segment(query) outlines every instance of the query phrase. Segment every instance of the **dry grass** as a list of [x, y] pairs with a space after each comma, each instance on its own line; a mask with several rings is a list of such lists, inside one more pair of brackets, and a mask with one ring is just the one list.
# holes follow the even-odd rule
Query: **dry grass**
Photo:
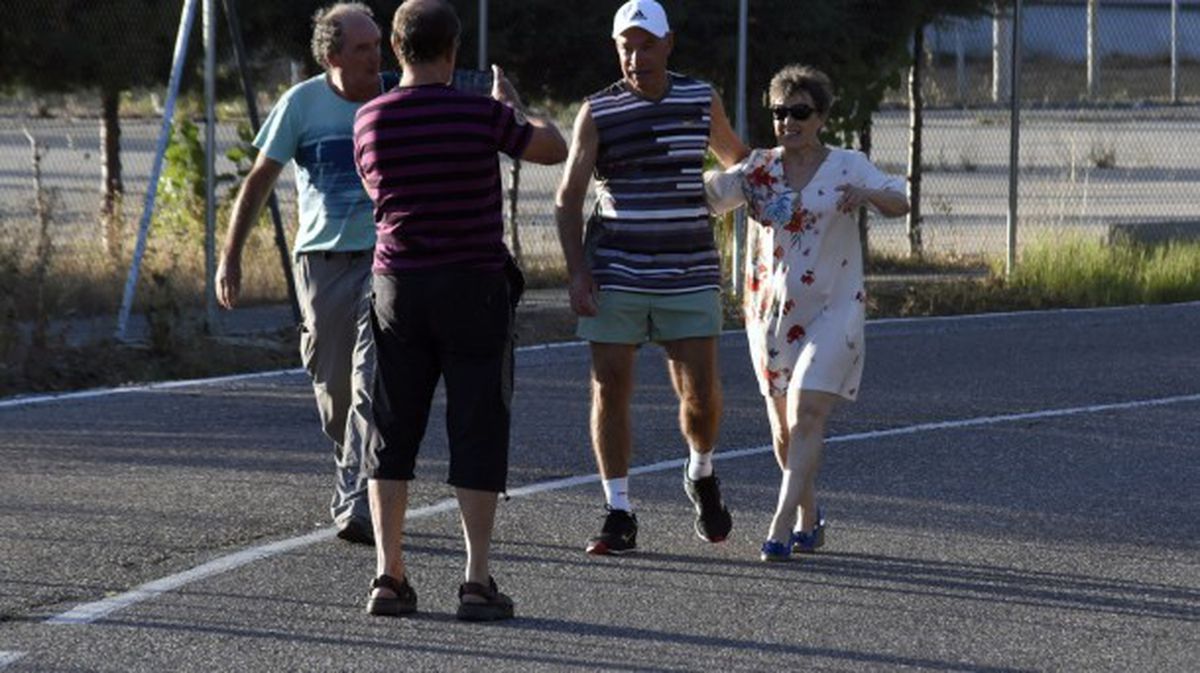
[[[76, 240], [67, 245], [59, 244], [51, 250], [45, 287], [45, 311], [49, 320], [117, 312], [132, 258], [132, 243], [124, 247], [114, 259], [100, 240]], [[204, 278], [204, 251], [202, 242], [194, 238], [152, 229], [141, 268], [134, 310], [144, 310], [154, 285], [169, 281], [176, 300], [181, 306], [203, 306]], [[16, 289], [10, 295], [12, 318], [18, 322], [39, 319], [36, 298], [36, 269], [39, 261], [25, 233], [30, 226], [19, 224], [2, 228], [0, 239], [0, 286]], [[268, 224], [264, 222], [251, 232], [243, 257], [243, 301], [249, 304], [286, 300], [286, 284], [279, 255]]]
[[[138, 308], [150, 312], [165, 330], [146, 347], [132, 348], [107, 341], [76, 349], [52, 338], [36, 349], [23, 334], [19, 323], [28, 324], [34, 291], [30, 251], [9, 239], [0, 246], [0, 284], [19, 289], [0, 298], [0, 395], [118, 384], [128, 381], [205, 376], [297, 365], [295, 330], [286, 330], [257, 340], [254, 346], [208, 338], [187, 327], [183, 309], [202, 305], [203, 252], [191, 239], [163, 234], [155, 237], [148, 249]], [[1173, 244], [1150, 248], [1129, 244], [1109, 244], [1087, 237], [1057, 237], [1031, 243], [1024, 248], [1016, 274], [1005, 280], [1000, 261], [929, 255], [915, 261], [903, 256], [873, 255], [868, 282], [869, 313], [872, 317], [938, 315], [1059, 307], [1166, 302], [1200, 299], [1200, 244]], [[45, 291], [56, 318], [92, 312], [115, 312], [127, 268], [128, 252], [116, 263], [100, 252], [84, 253], [54, 255]], [[245, 255], [247, 301], [283, 301], [286, 291], [268, 226], [255, 229]], [[575, 319], [566, 307], [526, 305], [518, 316], [518, 331], [523, 345], [573, 338]], [[566, 276], [556, 256], [525, 260], [531, 286], [563, 286]], [[726, 296], [726, 325], [737, 328], [741, 318], [736, 299]], [[723, 222], [717, 231], [727, 270], [729, 225]]]

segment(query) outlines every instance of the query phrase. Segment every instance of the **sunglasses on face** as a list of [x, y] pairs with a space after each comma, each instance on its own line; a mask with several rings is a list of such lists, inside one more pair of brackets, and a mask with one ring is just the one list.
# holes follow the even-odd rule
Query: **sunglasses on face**
[[771, 106], [770, 110], [775, 120], [780, 121], [784, 121], [789, 115], [793, 118], [799, 121], [805, 121], [815, 112], [814, 108], [806, 104], [801, 103], [793, 106], [785, 106], [781, 105]]

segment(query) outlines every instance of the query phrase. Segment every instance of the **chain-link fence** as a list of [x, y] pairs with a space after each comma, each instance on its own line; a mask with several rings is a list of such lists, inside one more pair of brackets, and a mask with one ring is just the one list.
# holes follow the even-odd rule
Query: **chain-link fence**
[[[1111, 225], [1163, 222], [1200, 225], [1200, 1], [1157, 0], [1093, 3], [1078, 1], [1024, 3], [1021, 76], [1020, 242], [1044, 231], [1106, 236]], [[119, 207], [105, 215], [102, 98], [82, 83], [69, 93], [49, 94], [29, 88], [10, 90], [0, 101], [0, 280], [6, 280], [4, 314], [19, 319], [89, 313], [114, 316], [128, 269], [160, 125], [163, 85], [143, 85], [121, 94], [119, 143], [122, 186]], [[1006, 52], [1011, 26], [1003, 16], [934, 23], [925, 33], [924, 124], [921, 252], [959, 256], [993, 256], [1003, 254], [1008, 196], [1009, 121]], [[158, 301], [201, 305], [203, 281], [203, 201], [197, 214], [197, 142], [179, 134], [179, 127], [203, 140], [198, 57], [192, 57], [177, 120], [177, 142], [169, 158], [150, 236], [150, 252], [138, 295], [143, 309]], [[504, 162], [508, 240], [534, 277], [557, 283], [564, 273], [553, 220], [553, 195], [563, 168]], [[902, 174], [908, 170], [909, 119], [906, 92], [897, 91], [874, 118], [872, 156], [889, 171]], [[248, 247], [246, 294], [249, 301], [281, 301], [287, 297], [270, 223], [264, 218]], [[234, 177], [239, 167], [225, 156], [228, 150], [245, 145], [248, 114], [237, 84], [225, 84], [218, 109], [218, 173]], [[299, 74], [288, 61], [258, 62], [253, 69], [262, 113]], [[874, 219], [869, 230], [872, 251], [905, 255], [913, 251], [906, 221]], [[289, 168], [277, 187], [288, 232], [295, 227], [295, 189]], [[226, 72], [234, 67], [227, 33], [221, 32], [219, 61]], [[236, 178], [221, 181], [222, 229]], [[163, 70], [161, 51], [128, 62]], [[749, 67], [773, 69], [783, 64], [753, 64]]]
[[[1200, 26], [1200, 1], [1180, 0], [1173, 19], [1172, 0], [1110, 1], [1034, 1], [1023, 3], [1019, 98], [1021, 102], [1018, 241], [1021, 246], [1046, 234], [1108, 237], [1113, 225], [1150, 226], [1161, 222], [1200, 237]], [[925, 50], [923, 168], [921, 239], [924, 252], [994, 256], [1005, 252], [1010, 134], [1009, 76], [1012, 12], [991, 17], [940, 22], [926, 30]], [[889, 108], [875, 115], [873, 157], [895, 173], [907, 171], [909, 151], [908, 95], [895, 91]], [[906, 221], [875, 220], [870, 239], [873, 249], [905, 255], [911, 250]]]
[[[99, 68], [96, 76], [118, 81], [119, 94], [107, 96], [105, 84], [82, 77], [30, 75], [0, 91], [0, 287], [0, 357], [21, 329], [44, 332], [46, 320], [71, 319], [88, 324], [59, 331], [73, 339], [111, 337], [131, 265], [161, 131], [172, 48], [184, 2], [163, 3], [154, 39], [138, 40], [125, 8], [86, 16], [97, 40], [125, 74]], [[202, 22], [198, 9], [192, 27], [168, 150], [163, 162], [145, 255], [141, 262], [135, 310], [158, 319], [158, 326], [184, 333], [191, 309], [203, 305], [205, 278], [205, 193]], [[218, 58], [221, 68], [216, 134], [216, 159], [219, 237], [223, 235], [234, 193], [249, 162], [249, 116], [225, 22], [219, 21]], [[267, 213], [252, 233], [245, 251], [243, 294], [248, 303], [287, 301], [286, 281]], [[288, 61], [254, 63], [259, 108], [265, 113], [275, 98], [298, 74]], [[52, 31], [62, 16], [42, 16], [50, 10], [30, 1], [14, 8], [28, 29]], [[295, 227], [295, 186], [289, 169], [277, 185], [289, 238]], [[67, 62], [53, 65], [67, 71], [79, 64]], [[152, 11], [140, 6], [129, 11]]]

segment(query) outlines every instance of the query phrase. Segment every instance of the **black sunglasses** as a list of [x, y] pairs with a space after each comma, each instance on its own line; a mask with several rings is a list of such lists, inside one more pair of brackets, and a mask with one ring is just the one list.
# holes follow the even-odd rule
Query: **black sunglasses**
[[814, 108], [806, 104], [799, 104], [792, 106], [771, 106], [770, 110], [775, 120], [784, 121], [789, 115], [793, 118], [799, 121], [805, 121], [815, 112]]

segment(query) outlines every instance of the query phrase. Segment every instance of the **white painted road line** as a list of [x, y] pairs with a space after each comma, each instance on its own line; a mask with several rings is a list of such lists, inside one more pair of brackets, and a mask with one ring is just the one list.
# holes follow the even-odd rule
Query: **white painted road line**
[[0, 670], [16, 662], [25, 656], [25, 652], [7, 651], [0, 651]]
[[189, 386], [206, 385], [214, 385], [287, 375], [305, 373], [303, 368], [286, 369], [200, 379], [158, 382], [144, 385], [88, 390], [68, 393], [26, 396], [0, 400], [0, 409], [20, 407], [55, 402], [89, 399], [117, 395], [171, 389]]
[[[0, 399], [0, 410], [48, 403], [97, 398], [114, 395], [148, 392], [203, 385], [213, 385], [304, 373], [303, 368], [295, 368], [209, 378], [160, 382], [137, 386], [97, 389], [66, 393], [24, 396]], [[868, 326], [883, 326], [895, 324], [936, 323], [959, 321], [977, 321], [991, 319], [1003, 319], [1041, 315], [1058, 315], [1063, 314], [1080, 315], [1142, 309], [1157, 306], [1187, 308], [1200, 308], [1200, 302], [1184, 302], [1179, 304], [1056, 309], [1036, 311], [1024, 311], [902, 318], [886, 318], [867, 320]], [[519, 353], [549, 351], [586, 346], [587, 342], [571, 341], [526, 346], [515, 349]], [[722, 336], [741, 334], [742, 330], [723, 331]]]
[[[89, 624], [114, 612], [173, 590], [195, 581], [226, 572], [247, 564], [335, 537], [335, 528], [326, 528], [305, 535], [247, 549], [208, 562], [190, 570], [150, 582], [123, 594], [80, 606], [46, 620], [48, 624]], [[1200, 402], [1200, 393], [1180, 396], [1037, 411], [930, 423], [829, 437], [826, 443], [843, 443], [892, 437], [927, 432], [993, 425], [1010, 422], [1063, 417], [1086, 414], [1164, 406], [1185, 403]], [[508, 490], [509, 497], [520, 497], [598, 482], [598, 474], [589, 474], [536, 483]], [[457, 503], [452, 497], [408, 512], [408, 520], [423, 518], [457, 509]], [[682, 468], [684, 459], [676, 459], [635, 467], [630, 470], [631, 475], [659, 472]], [[767, 446], [720, 451], [713, 460], [730, 460], [769, 452], [773, 447]]]

